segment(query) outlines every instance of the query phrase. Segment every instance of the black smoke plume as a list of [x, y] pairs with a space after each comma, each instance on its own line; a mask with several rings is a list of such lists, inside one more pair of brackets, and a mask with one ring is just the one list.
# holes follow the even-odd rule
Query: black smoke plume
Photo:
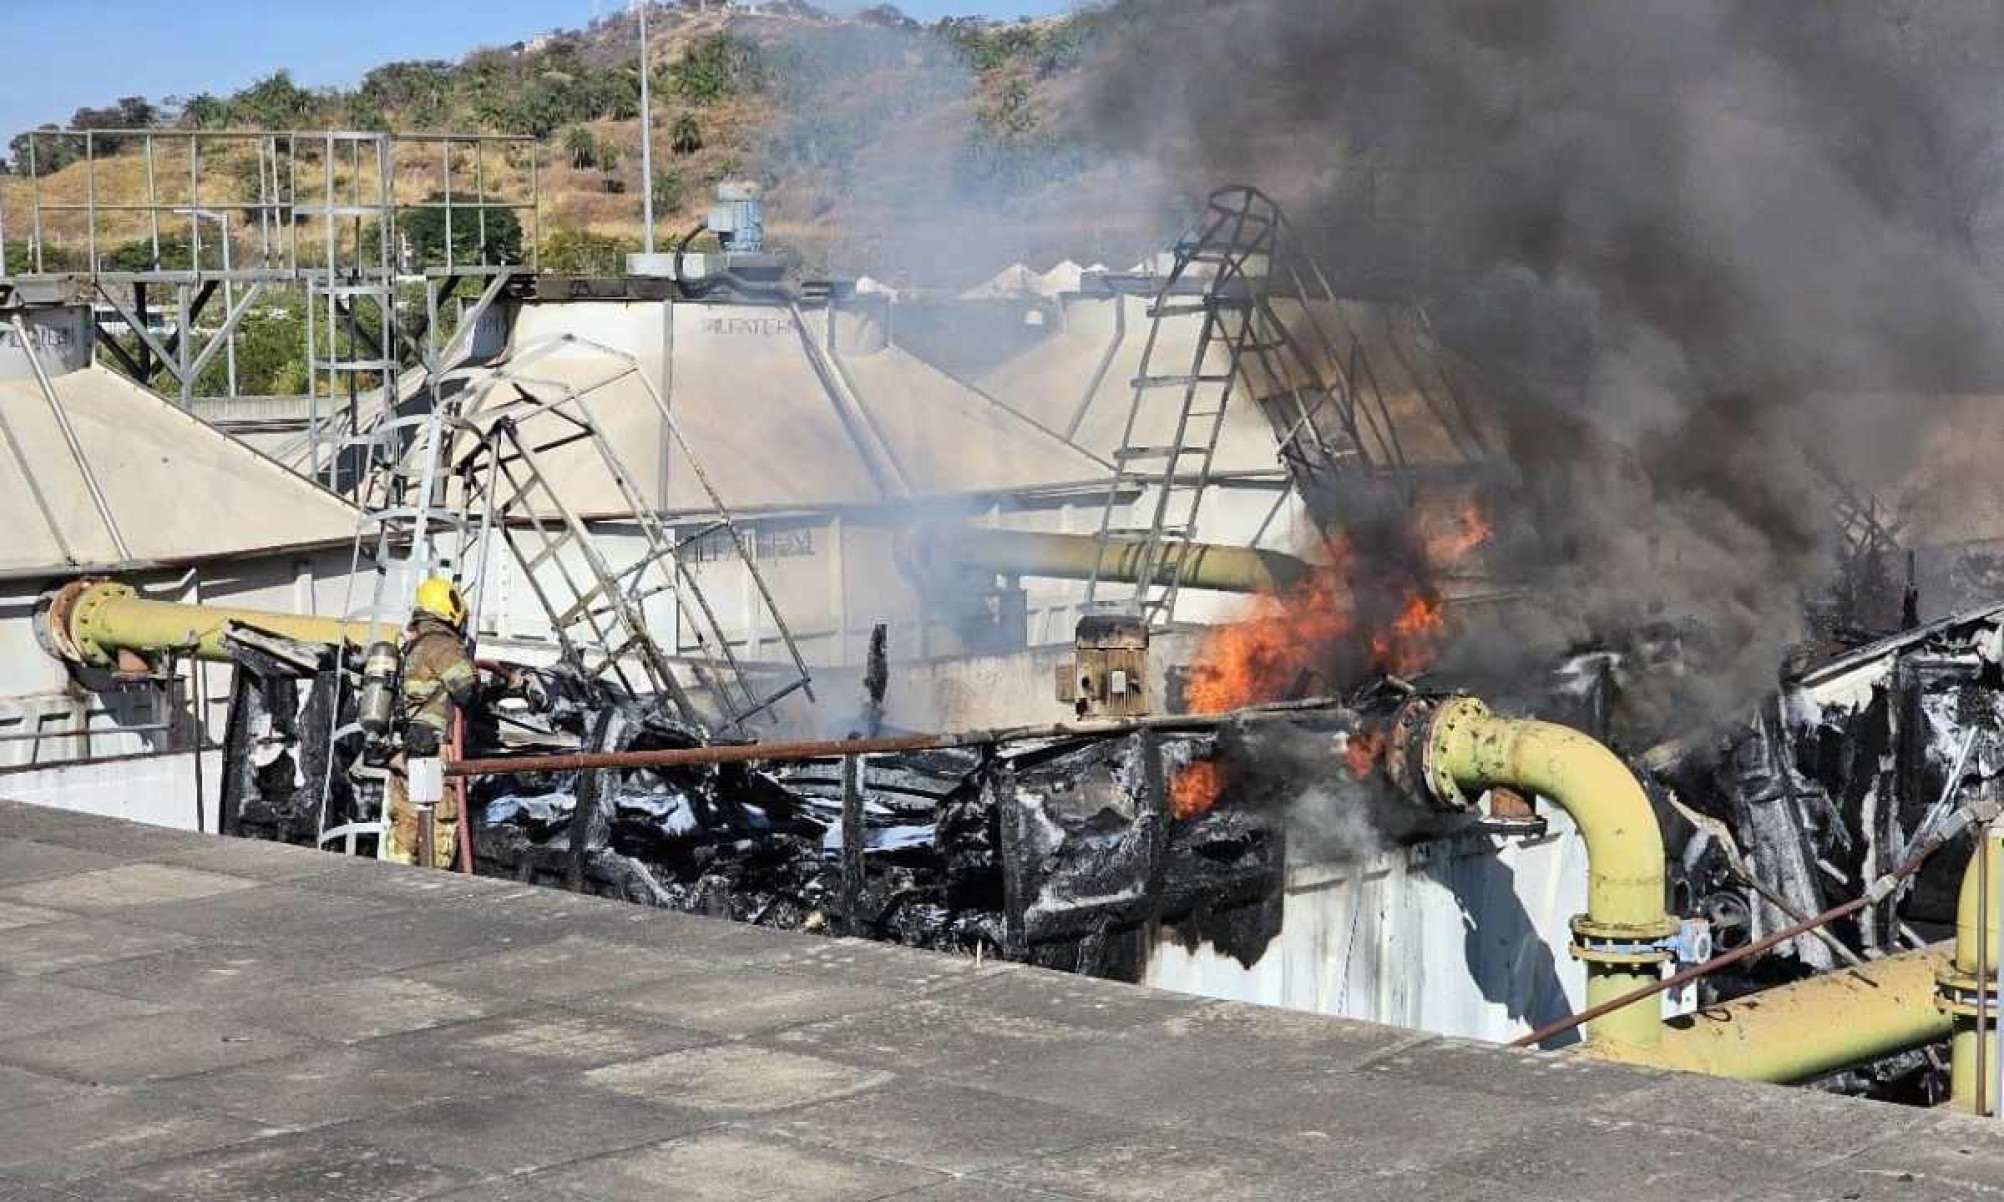
[[1997, 123], [2004, 112], [2004, 10], [1971, 3], [1582, 3], [1577, 0], [1158, 0], [1116, 7], [1091, 90], [1091, 130], [1107, 154], [1133, 156], [1192, 192], [1223, 181], [1256, 184], [1278, 197], [1344, 292], [1424, 302], [1445, 342], [1480, 366], [1517, 475], [1513, 513], [1498, 514], [1497, 558], [1571, 602], [1576, 625], [1607, 630], [1662, 618], [1696, 618], [1717, 650], [1722, 704], [1769, 684], [1785, 644], [1802, 636], [1804, 601], [1826, 589], [1834, 554], [1825, 469], [1871, 481], [1906, 475], [1925, 431], [1895, 396], [1994, 389], [2000, 311], [1984, 269], [2004, 162]]

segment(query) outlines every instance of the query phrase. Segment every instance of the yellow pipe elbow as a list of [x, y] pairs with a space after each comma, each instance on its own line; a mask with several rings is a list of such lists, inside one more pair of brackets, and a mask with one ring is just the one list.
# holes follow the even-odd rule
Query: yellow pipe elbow
[[1589, 860], [1589, 918], [1614, 934], [1624, 927], [1639, 939], [1660, 938], [1676, 931], [1665, 909], [1666, 874], [1664, 844], [1654, 810], [1636, 778], [1612, 751], [1579, 731], [1544, 721], [1498, 717], [1473, 698], [1458, 698], [1443, 707], [1434, 724], [1435, 771], [1447, 774], [1464, 791], [1507, 785], [1548, 798], [1566, 811], [1582, 834]]
[[[1660, 965], [1672, 957], [1663, 942], [1678, 931], [1678, 922], [1667, 912], [1665, 855], [1660, 826], [1641, 784], [1614, 753], [1583, 733], [1549, 722], [1495, 716], [1478, 700], [1461, 696], [1444, 703], [1429, 720], [1420, 769], [1432, 794], [1450, 803], [1492, 786], [1506, 786], [1547, 798], [1566, 811], [1582, 834], [1589, 863], [1588, 910], [1573, 921], [1574, 955], [1588, 964], [1588, 1004], [1607, 1002], [1657, 978]], [[1589, 1038], [1650, 1049], [1662, 1040], [1661, 1003], [1653, 999], [1613, 1011], [1588, 1025]]]

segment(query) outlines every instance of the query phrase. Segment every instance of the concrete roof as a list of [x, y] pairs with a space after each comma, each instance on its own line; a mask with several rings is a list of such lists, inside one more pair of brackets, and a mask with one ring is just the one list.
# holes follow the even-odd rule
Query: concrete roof
[[10, 1198], [413, 1199], [650, 1202], [663, 1198], [1176, 1201], [1187, 1199], [1583, 1199], [1994, 1199], [2004, 1160], [1996, 1123], [1822, 1093], [1645, 1070], [943, 954], [769, 930], [491, 878], [473, 878], [0, 802], [0, 901], [10, 927], [0, 973], [1, 1193]]
[[[29, 464], [26, 478], [11, 446], [0, 445], [0, 518], [7, 533], [0, 541], [0, 571], [60, 570], [84, 564], [109, 566], [124, 560], [174, 562], [350, 539], [356, 530], [356, 513], [350, 505], [126, 378], [100, 366], [55, 377], [52, 383], [130, 555], [122, 555], [94, 505], [78, 464], [46, 399], [33, 379], [0, 379], [0, 416]], [[53, 527], [35, 498], [38, 490], [53, 516]]]
[[[472, 384], [488, 390], [488, 408], [515, 395], [498, 377], [520, 376], [534, 395], [551, 399], [576, 388], [646, 501], [669, 510], [701, 510], [709, 506], [683, 453], [664, 448], [664, 428], [644, 383], [610, 347], [633, 356], [640, 370], [663, 391], [678, 425], [726, 504], [734, 510], [811, 508], [1094, 481], [1108, 475], [1106, 466], [1015, 416], [911, 355], [871, 335], [868, 322], [839, 318], [834, 392], [818, 375], [791, 313], [779, 306], [676, 304], [671, 377], [663, 378], [663, 306], [657, 303], [573, 302], [523, 306], [511, 346], [516, 360]], [[615, 514], [629, 509], [589, 445], [580, 442], [539, 457], [568, 504], [585, 514]], [[825, 311], [802, 311], [806, 334], [819, 348], [828, 345]], [[549, 350], [565, 334], [583, 340]]]

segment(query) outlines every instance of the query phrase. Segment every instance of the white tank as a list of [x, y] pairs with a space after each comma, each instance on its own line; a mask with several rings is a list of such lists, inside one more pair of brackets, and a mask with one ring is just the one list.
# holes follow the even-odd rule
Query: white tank
[[[44, 371], [52, 378], [85, 368], [91, 361], [93, 329], [91, 311], [87, 305], [36, 306], [24, 310], [24, 320], [35, 353]], [[32, 378], [32, 367], [10, 320], [0, 323], [0, 379]]]

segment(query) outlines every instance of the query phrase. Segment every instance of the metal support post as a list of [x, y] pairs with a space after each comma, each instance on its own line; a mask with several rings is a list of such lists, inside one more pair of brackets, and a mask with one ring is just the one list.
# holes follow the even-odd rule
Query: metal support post
[[11, 323], [19, 343], [84, 482], [93, 505], [121, 559], [130, 561], [133, 557], [113, 516], [111, 509], [68, 416], [64, 406], [41, 363], [23, 316], [17, 311], [12, 316]]
[[[468, 808], [468, 789], [466, 779], [461, 776], [448, 779], [447, 786], [454, 801], [456, 818], [455, 828], [457, 837], [456, 854], [458, 872], [472, 876], [475, 871], [475, 855], [471, 817]], [[453, 709], [453, 731], [448, 753], [455, 758], [462, 754], [465, 746], [465, 713], [456, 705]]]
[[192, 356], [192, 328], [194, 312], [190, 302], [190, 285], [184, 283], [177, 286], [177, 328], [175, 346], [176, 373], [179, 385], [180, 406], [185, 410], [192, 408], [194, 381], [191, 370]]
[[636, 0], [639, 25], [640, 60], [642, 181], [644, 223], [644, 251], [651, 255], [656, 249], [653, 177], [652, 164], [652, 138], [650, 68], [648, 57], [647, 10], [650, 0]]
[[416, 862], [419, 867], [430, 868], [435, 865], [435, 807], [430, 804], [414, 804], [412, 808], [415, 816], [416, 832]]
[[194, 829], [198, 834], [204, 830], [204, 811], [205, 785], [202, 761], [206, 740], [206, 712], [205, 665], [192, 657], [189, 661], [191, 673], [193, 699], [194, 737], [193, 759], [195, 789], [194, 806]]
[[862, 897], [864, 878], [865, 829], [861, 775], [862, 757], [854, 755], [844, 756], [842, 767], [842, 909], [845, 933], [854, 936], [863, 934]]

